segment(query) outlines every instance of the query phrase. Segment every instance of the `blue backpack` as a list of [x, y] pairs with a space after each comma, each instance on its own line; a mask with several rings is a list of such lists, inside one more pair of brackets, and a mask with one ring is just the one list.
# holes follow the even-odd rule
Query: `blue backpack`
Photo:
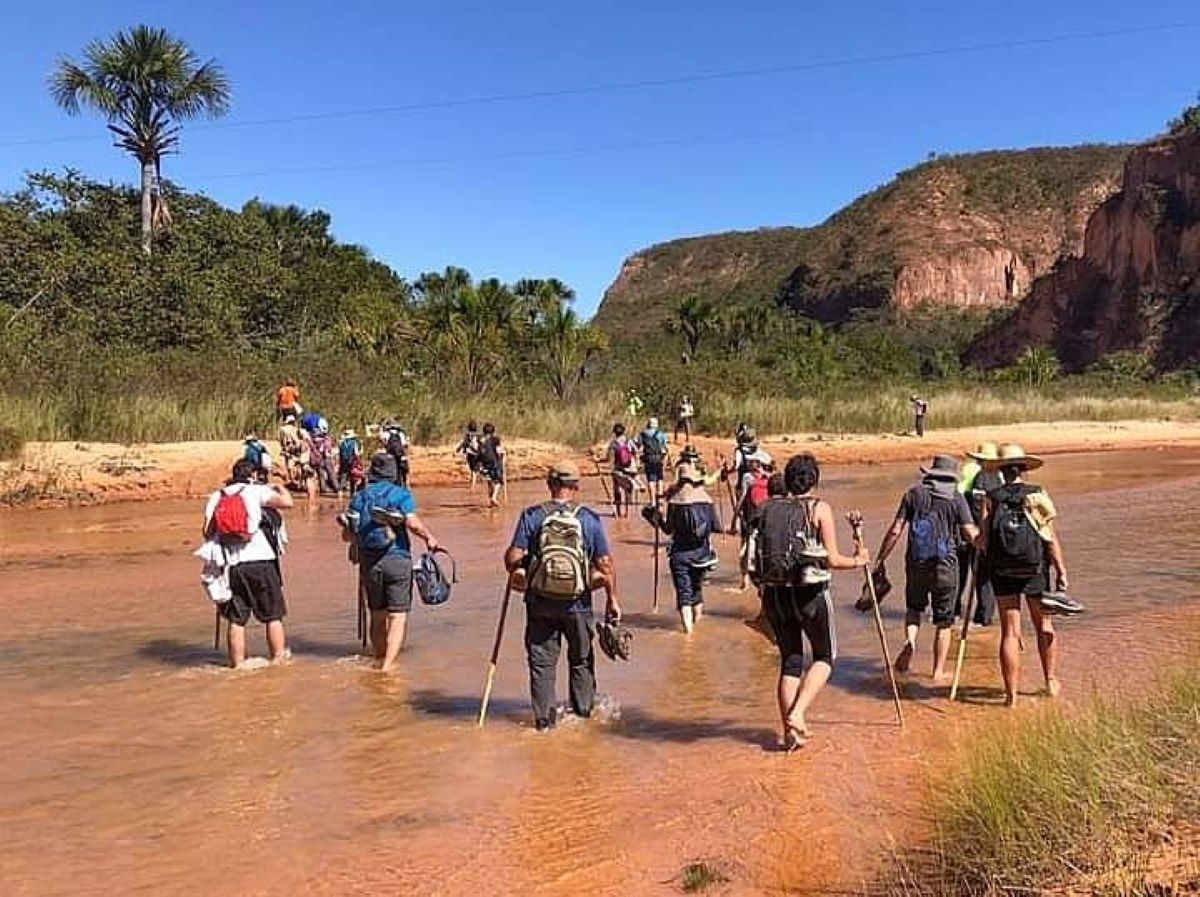
[[920, 564], [943, 563], [955, 556], [955, 539], [946, 527], [943, 516], [934, 512], [935, 503], [953, 500], [937, 493], [927, 486], [921, 486], [917, 492], [918, 500], [910, 525], [907, 554], [909, 561]]
[[374, 507], [387, 507], [393, 491], [400, 488], [389, 482], [371, 483], [357, 495], [352, 505], [364, 509], [358, 514], [356, 534], [358, 544], [361, 549], [381, 551], [390, 547], [394, 539], [391, 529], [387, 526], [376, 521], [371, 513]]
[[243, 458], [251, 463], [257, 471], [262, 469], [262, 459], [266, 452], [265, 446], [259, 440], [257, 440], [247, 443], [244, 452]]
[[354, 438], [347, 437], [342, 439], [339, 443], [339, 456], [343, 467], [349, 467], [353, 460], [361, 451], [359, 441]]

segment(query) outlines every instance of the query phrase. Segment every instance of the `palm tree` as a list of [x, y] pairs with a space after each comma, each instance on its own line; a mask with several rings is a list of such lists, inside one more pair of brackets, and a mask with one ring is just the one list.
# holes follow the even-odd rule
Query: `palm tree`
[[49, 80], [49, 89], [56, 103], [72, 116], [79, 113], [83, 107], [91, 107], [106, 117], [116, 145], [137, 158], [141, 169], [141, 229], [143, 253], [150, 255], [157, 216], [161, 218], [166, 212], [156, 194], [162, 156], [178, 150], [180, 121], [206, 116], [213, 119], [227, 112], [231, 98], [230, 84], [222, 68], [214, 61], [202, 62], [190, 47], [162, 29], [141, 25], [119, 32], [109, 40], [94, 40], [84, 49], [82, 62], [61, 58]]
[[576, 312], [563, 301], [550, 309], [534, 330], [534, 344], [537, 348], [538, 365], [556, 398], [561, 401], [568, 399], [587, 373], [587, 365], [594, 357], [607, 349], [608, 343], [604, 335], [589, 325], [581, 323]]
[[689, 358], [695, 356], [703, 339], [717, 327], [717, 308], [712, 302], [695, 296], [689, 296], [681, 301], [674, 310], [674, 317], [665, 322], [669, 332], [682, 335], [687, 345]]

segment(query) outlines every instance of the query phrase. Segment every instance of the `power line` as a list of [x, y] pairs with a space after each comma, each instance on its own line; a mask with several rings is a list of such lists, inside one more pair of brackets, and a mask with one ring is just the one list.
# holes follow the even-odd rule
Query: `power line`
[[[394, 114], [573, 97], [693, 84], [767, 77], [987, 52], [1004, 51], [1082, 41], [1200, 28], [1200, 22], [1178, 22], [1122, 28], [1069, 33], [1040, 37], [851, 57], [841, 59], [744, 69], [738, 69], [665, 77], [540, 90], [443, 99], [394, 105], [296, 114], [285, 116], [195, 125], [192, 130], [227, 130]], [[38, 145], [96, 139], [96, 135], [65, 135], [56, 137], [22, 139], [0, 142], [0, 148]]]

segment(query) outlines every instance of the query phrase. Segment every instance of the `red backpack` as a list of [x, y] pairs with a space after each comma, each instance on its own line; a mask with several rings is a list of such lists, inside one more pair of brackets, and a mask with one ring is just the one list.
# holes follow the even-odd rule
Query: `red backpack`
[[250, 531], [248, 508], [242, 495], [243, 486], [232, 492], [222, 489], [208, 526], [209, 537], [215, 536], [218, 542], [225, 546], [239, 546], [248, 543], [254, 534]]
[[746, 504], [751, 509], [755, 509], [764, 503], [769, 496], [768, 489], [769, 476], [761, 475], [753, 478], [748, 488], [746, 496]]
[[634, 455], [632, 449], [627, 441], [617, 441], [614, 446], [614, 460], [618, 469], [628, 469], [634, 464]]

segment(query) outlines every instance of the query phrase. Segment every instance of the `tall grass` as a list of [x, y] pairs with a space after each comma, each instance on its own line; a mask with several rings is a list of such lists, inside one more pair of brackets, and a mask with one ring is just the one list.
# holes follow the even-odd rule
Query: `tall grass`
[[[0, 420], [29, 440], [96, 440], [126, 443], [240, 438], [245, 432], [274, 428], [270, 388], [238, 389], [222, 397], [178, 388], [173, 391], [132, 387], [126, 390], [78, 390], [70, 394], [0, 392]], [[468, 420], [495, 422], [501, 433], [582, 447], [605, 438], [614, 421], [626, 419], [621, 394], [615, 391], [597, 392], [565, 404], [541, 395], [467, 398], [435, 395], [399, 384], [364, 384], [358, 392], [350, 384], [306, 390], [305, 400], [337, 426], [360, 426], [387, 416], [398, 417], [417, 441], [428, 445], [454, 440]], [[911, 425], [906, 391], [861, 385], [836, 395], [800, 399], [716, 393], [697, 399], [699, 432], [728, 435], [740, 420], [750, 422], [761, 433], [873, 433], [902, 431]], [[1162, 418], [1185, 421], [1200, 419], [1200, 400], [1170, 396], [1120, 397], [978, 387], [931, 393], [929, 425], [936, 428], [1062, 420], [1097, 421]], [[673, 408], [646, 409], [661, 416], [664, 428], [670, 428]], [[643, 422], [626, 420], [631, 429]]]
[[[1025, 719], [973, 741], [958, 769], [942, 767], [937, 781], [931, 783], [930, 805], [935, 829], [929, 847], [901, 854], [884, 890], [896, 895], [994, 895], [1027, 892], [1045, 893], [1067, 884], [1083, 893], [1151, 894], [1152, 853], [1181, 833], [1194, 838], [1200, 830], [1200, 672], [1194, 670], [1171, 677], [1146, 700], [1119, 704], [1100, 702], [1074, 717], [1048, 711], [1034, 720]], [[1193, 887], [1200, 887], [1200, 867], [1192, 868]]]

